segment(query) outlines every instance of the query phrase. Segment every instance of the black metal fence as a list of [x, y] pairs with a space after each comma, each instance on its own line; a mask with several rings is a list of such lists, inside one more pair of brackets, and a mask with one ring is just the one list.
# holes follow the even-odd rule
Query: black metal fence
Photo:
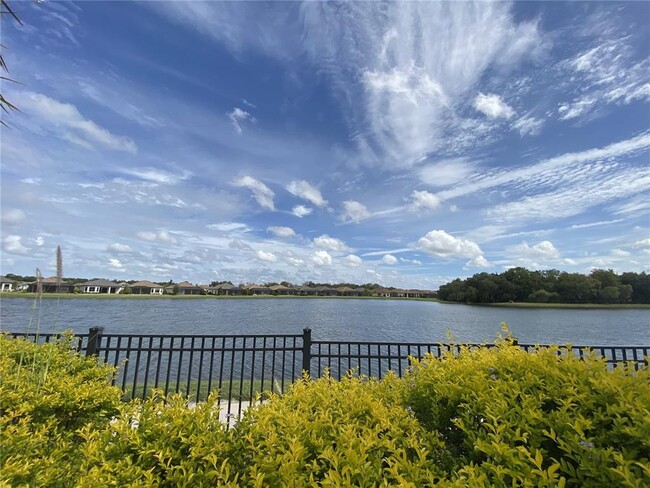
[[[219, 391], [223, 414], [226, 419], [237, 418], [261, 393], [262, 397], [270, 392], [281, 393], [304, 373], [320, 378], [327, 370], [333, 378], [340, 378], [349, 372], [365, 376], [383, 378], [390, 370], [400, 377], [408, 370], [411, 358], [423, 358], [427, 353], [439, 357], [449, 351], [457, 355], [462, 345], [422, 343], [325, 341], [312, 340], [310, 328], [297, 335], [149, 335], [107, 334], [100, 328], [91, 328], [87, 334], [75, 335], [74, 342], [78, 351], [87, 355], [96, 355], [104, 362], [115, 367], [117, 372], [111, 381], [124, 392], [124, 398], [145, 398], [154, 389], [162, 389], [165, 394], [180, 393], [197, 402], [206, 399], [210, 392]], [[650, 346], [572, 346], [570, 352], [581, 357], [589, 350], [605, 358], [609, 368], [624, 362], [633, 362], [636, 368], [647, 366]], [[38, 342], [51, 342], [58, 334], [33, 334], [15, 333], [14, 336], [22, 336]], [[523, 350], [532, 351], [540, 345], [518, 344]], [[470, 348], [493, 347], [493, 344], [468, 344]]]

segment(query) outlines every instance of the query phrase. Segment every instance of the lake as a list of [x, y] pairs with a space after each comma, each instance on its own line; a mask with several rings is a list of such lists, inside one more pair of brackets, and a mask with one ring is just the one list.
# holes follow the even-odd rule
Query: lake
[[650, 345], [650, 309], [522, 309], [485, 307], [422, 301], [349, 299], [108, 299], [45, 299], [35, 310], [31, 299], [10, 298], [0, 300], [0, 329], [4, 331], [35, 331], [40, 320], [40, 332], [59, 332], [69, 328], [80, 333], [87, 332], [89, 327], [99, 326], [111, 333], [156, 334], [296, 334], [306, 327], [311, 327], [314, 340], [403, 341], [447, 342], [445, 329], [450, 329], [455, 337], [462, 342], [492, 342], [500, 330], [500, 322], [507, 322], [513, 334], [523, 343], [572, 343], [578, 345]]

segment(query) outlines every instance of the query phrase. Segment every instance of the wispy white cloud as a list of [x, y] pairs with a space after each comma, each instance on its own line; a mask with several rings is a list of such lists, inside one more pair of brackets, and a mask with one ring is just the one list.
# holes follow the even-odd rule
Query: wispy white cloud
[[107, 264], [107, 265], [111, 270], [121, 272], [125, 272], [126, 270], [124, 266], [120, 260], [115, 258], [110, 258]]
[[495, 94], [487, 94], [479, 93], [475, 99], [473, 105], [475, 109], [482, 113], [490, 119], [498, 119], [500, 118], [509, 119], [516, 114], [513, 109], [501, 99], [501, 97]]
[[22, 244], [22, 237], [18, 235], [7, 235], [3, 240], [3, 247], [4, 251], [11, 254], [24, 255], [29, 254], [27, 253], [31, 250]]
[[284, 226], [269, 226], [266, 231], [273, 234], [278, 237], [284, 237], [282, 238], [292, 237], [296, 235], [295, 231], [292, 228]]
[[302, 205], [297, 205], [292, 208], [292, 209], [291, 213], [296, 216], [300, 218], [304, 217], [311, 214], [313, 211], [313, 209], [309, 207]]
[[441, 191], [436, 195], [445, 200], [466, 195], [515, 182], [522, 183], [532, 186], [537, 183], [548, 185], [550, 181], [555, 182], [555, 186], [564, 179], [567, 168], [573, 168], [574, 174], [578, 174], [577, 169], [588, 164], [623, 156], [632, 157], [650, 148], [650, 133], [645, 133], [634, 137], [599, 148], [590, 149], [580, 152], [572, 152], [546, 159], [534, 164], [513, 169], [511, 168], [484, 172], [476, 175], [450, 189]]
[[181, 181], [186, 180], [194, 173], [188, 170], [182, 170], [174, 173], [159, 169], [150, 167], [142, 168], [122, 169], [122, 173], [133, 176], [145, 181], [162, 184], [175, 184]]
[[441, 203], [440, 199], [435, 195], [427, 191], [420, 191], [414, 190], [411, 195], [411, 199], [412, 205], [415, 209], [435, 209], [439, 207]]
[[131, 138], [112, 134], [109, 130], [84, 117], [74, 105], [61, 102], [43, 94], [31, 92], [18, 92], [12, 95], [14, 101], [20, 106], [22, 111], [30, 115], [34, 120], [38, 120], [42, 129], [56, 133], [59, 137], [86, 148], [103, 148], [137, 154], [137, 146]]
[[429, 186], [438, 187], [448, 186], [459, 182], [470, 176], [475, 170], [475, 164], [464, 158], [455, 158], [446, 160], [438, 161], [432, 164], [425, 165], [419, 169], [419, 176], [421, 181]]
[[131, 253], [133, 252], [132, 248], [128, 245], [119, 243], [111, 243], [107, 248], [108, 252], [119, 253]]
[[[311, 56], [333, 80], [343, 104], [357, 145], [367, 162], [392, 168], [413, 166], [427, 154], [444, 149], [449, 130], [454, 120], [454, 138], [461, 129], [456, 108], [467, 99], [485, 71], [491, 66], [510, 69], [523, 59], [538, 57], [542, 50], [537, 47], [548, 45], [537, 22], [516, 23], [510, 11], [511, 6], [505, 3], [421, 2], [386, 4], [359, 2], [340, 7], [334, 4], [313, 3], [303, 6], [306, 46]], [[352, 49], [341, 49], [342, 45], [356, 47]], [[505, 108], [499, 115], [509, 114]], [[476, 130], [467, 128], [467, 135]]]
[[25, 219], [25, 213], [21, 209], [11, 208], [6, 208], [8, 209], [3, 209], [0, 215], [0, 222], [5, 225], [13, 225], [22, 223]]
[[325, 206], [327, 202], [322, 196], [320, 190], [304, 180], [294, 180], [287, 185], [287, 190], [293, 195], [308, 201], [314, 205], [321, 207]]
[[275, 193], [262, 182], [250, 176], [242, 176], [234, 181], [233, 184], [236, 187], [241, 187], [249, 189], [260, 206], [267, 208], [275, 211], [274, 200]]
[[278, 262], [277, 261], [277, 256], [273, 253], [261, 250], [257, 250], [259, 251], [256, 251], [256, 257], [261, 261], [272, 263]]
[[146, 241], [153, 242], [157, 242], [169, 244], [176, 244], [177, 240], [167, 231], [141, 231], [136, 234], [139, 239]]
[[542, 130], [544, 124], [544, 120], [530, 116], [526, 115], [518, 119], [514, 122], [512, 127], [519, 132], [521, 136], [532, 136], [540, 134]]
[[235, 130], [238, 134], [242, 134], [242, 128], [241, 126], [244, 121], [248, 121], [252, 123], [256, 123], [256, 118], [254, 117], [248, 112], [236, 106], [232, 111], [226, 114], [230, 120]]
[[359, 223], [363, 220], [368, 219], [372, 215], [365, 205], [357, 201], [349, 200], [343, 202], [343, 206], [342, 219], [345, 222]]

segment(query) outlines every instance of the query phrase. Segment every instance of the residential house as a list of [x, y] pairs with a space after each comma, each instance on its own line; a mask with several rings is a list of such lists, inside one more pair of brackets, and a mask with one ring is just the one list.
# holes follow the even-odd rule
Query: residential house
[[119, 284], [111, 281], [100, 279], [96, 279], [98, 280], [93, 280], [76, 285], [82, 293], [99, 294], [99, 293], [114, 294], [120, 293], [124, 288]]
[[354, 289], [349, 287], [340, 287], [336, 288], [337, 294], [340, 296], [359, 296], [359, 292], [358, 289]]
[[0, 292], [11, 292], [15, 290], [15, 281], [11, 280], [4, 276], [0, 276]]
[[295, 288], [289, 287], [282, 285], [273, 285], [269, 287], [269, 288], [273, 294], [278, 295], [296, 295], [297, 291]]
[[316, 287], [315, 289], [318, 295], [321, 296], [337, 296], [338, 294], [337, 290], [334, 288], [323, 286], [319, 287]]
[[200, 295], [204, 293], [204, 289], [200, 286], [194, 285], [186, 281], [177, 284], [177, 294], [182, 295]]
[[[60, 282], [56, 277], [49, 277], [41, 280], [41, 286], [43, 293], [71, 293], [74, 291], [75, 285], [71, 283], [64, 282]], [[29, 283], [27, 290], [29, 292], [38, 292], [38, 281], [33, 282]]]
[[206, 290], [207, 293], [215, 295], [240, 295], [244, 292], [242, 289], [233, 285], [229, 283], [222, 283], [217, 285], [209, 287]]
[[249, 285], [247, 285], [243, 287], [244, 291], [248, 291], [250, 294], [255, 295], [268, 295], [272, 293], [270, 288], [269, 287], [253, 284]]
[[139, 281], [132, 284], [130, 286], [132, 294], [147, 295], [151, 294], [154, 295], [162, 295], [164, 291], [164, 287], [160, 285], [146, 280], [144, 281]]
[[315, 288], [308, 286], [302, 286], [297, 289], [298, 294], [302, 296], [314, 296], [318, 294], [317, 290]]

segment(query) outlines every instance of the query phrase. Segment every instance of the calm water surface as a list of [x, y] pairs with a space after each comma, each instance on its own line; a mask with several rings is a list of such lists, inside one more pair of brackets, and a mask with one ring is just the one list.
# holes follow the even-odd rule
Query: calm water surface
[[418, 301], [345, 299], [110, 299], [103, 300], [85, 299], [42, 300], [40, 308], [33, 309], [33, 300], [11, 298], [0, 300], [0, 329], [4, 331], [34, 331], [40, 319], [40, 332], [58, 332], [70, 328], [77, 332], [86, 332], [90, 326], [103, 326], [106, 332], [120, 333], [213, 334], [299, 334], [304, 327], [311, 327], [314, 340], [415, 341], [446, 342], [445, 329], [450, 329], [458, 340], [469, 342], [493, 341], [500, 329], [501, 321], [507, 322], [514, 335], [525, 343], [572, 343], [578, 345], [650, 345], [650, 309], [591, 310], [571, 309], [516, 309], [483, 307]]

